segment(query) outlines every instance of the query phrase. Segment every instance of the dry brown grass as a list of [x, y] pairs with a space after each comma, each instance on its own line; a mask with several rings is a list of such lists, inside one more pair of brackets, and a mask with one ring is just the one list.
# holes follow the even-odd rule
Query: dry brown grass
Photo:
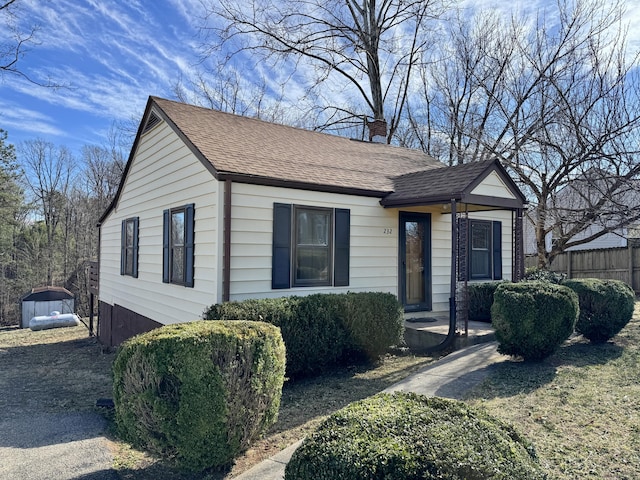
[[5, 416], [17, 411], [51, 411], [84, 410], [93, 409], [97, 398], [111, 396], [112, 385], [111, 376], [111, 365], [115, 354], [104, 353], [95, 338], [89, 337], [87, 329], [83, 326], [37, 331], [22, 329], [3, 328], [0, 332], [0, 394], [0, 410]]
[[555, 355], [538, 364], [507, 362], [496, 366], [492, 375], [479, 387], [468, 394], [467, 402], [480, 405], [492, 414], [514, 425], [534, 442], [541, 462], [548, 470], [550, 478], [561, 480], [588, 479], [632, 480], [640, 478], [640, 306], [637, 302], [634, 319], [611, 341], [603, 345], [592, 345], [579, 336], [563, 345]]

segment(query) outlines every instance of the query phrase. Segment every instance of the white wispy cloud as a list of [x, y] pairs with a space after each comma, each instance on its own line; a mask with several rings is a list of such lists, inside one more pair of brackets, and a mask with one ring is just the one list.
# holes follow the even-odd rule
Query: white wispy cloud
[[0, 116], [2, 119], [2, 128], [9, 131], [15, 129], [30, 132], [36, 135], [47, 135], [60, 136], [65, 134], [56, 124], [54, 119], [35, 110], [24, 108], [12, 102], [0, 101]]

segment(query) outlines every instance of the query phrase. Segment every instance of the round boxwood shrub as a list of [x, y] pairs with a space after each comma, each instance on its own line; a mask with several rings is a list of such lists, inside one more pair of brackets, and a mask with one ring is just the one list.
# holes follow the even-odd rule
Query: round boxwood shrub
[[494, 302], [491, 310], [492, 322], [499, 345], [497, 350], [505, 355], [522, 356], [524, 360], [539, 361], [549, 356], [573, 333], [578, 313], [578, 296], [568, 287], [546, 282], [533, 281], [535, 282], [505, 283], [497, 288], [494, 295]]
[[534, 480], [547, 478], [537, 462], [533, 446], [511, 427], [479, 410], [457, 401], [398, 392], [393, 394], [380, 394], [352, 404], [335, 413], [322, 423], [314, 433], [306, 439], [293, 455], [285, 470], [285, 480], [419, 480], [443, 479], [456, 480], [485, 480], [489, 479]]
[[113, 366], [115, 417], [120, 436], [134, 445], [172, 461], [181, 469], [196, 471], [226, 466], [255, 439], [265, 432], [276, 420], [284, 381], [285, 351], [279, 329], [263, 322], [235, 321], [208, 322], [201, 321], [165, 326], [133, 338], [122, 344]]
[[626, 283], [616, 280], [584, 279], [566, 280], [563, 284], [575, 291], [578, 296], [580, 312], [576, 325], [576, 330], [593, 343], [604, 343], [621, 331], [632, 318], [635, 304], [635, 295], [633, 291]]

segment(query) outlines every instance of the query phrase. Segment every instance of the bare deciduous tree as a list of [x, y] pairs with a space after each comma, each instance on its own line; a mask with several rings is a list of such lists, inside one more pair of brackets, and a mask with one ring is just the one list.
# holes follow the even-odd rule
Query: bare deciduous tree
[[[252, 61], [266, 60], [275, 72], [285, 70], [289, 76], [298, 69], [305, 69], [305, 75], [313, 77], [307, 85], [307, 96], [315, 98], [316, 115], [322, 119], [321, 129], [359, 125], [369, 120], [385, 120], [389, 127], [385, 135], [387, 142], [391, 141], [402, 118], [415, 68], [430, 43], [428, 21], [442, 12], [442, 0], [286, 0], [282, 1], [234, 0], [207, 0], [202, 2], [205, 8], [207, 21], [202, 30], [206, 35], [206, 55], [212, 55], [222, 48], [233, 58], [247, 52], [253, 56]], [[357, 100], [353, 108], [327, 95], [327, 90], [340, 90], [344, 96]]]
[[46, 234], [48, 260], [47, 277], [47, 284], [52, 286], [54, 278], [55, 255], [56, 251], [55, 244], [59, 235], [58, 226], [65, 225], [64, 236], [65, 243], [63, 256], [64, 272], [57, 272], [65, 277], [67, 272], [67, 246], [68, 234], [66, 223], [69, 213], [68, 196], [75, 172], [75, 165], [73, 157], [65, 147], [57, 147], [51, 143], [43, 140], [30, 140], [20, 145], [19, 149], [21, 163], [25, 171], [24, 183], [27, 189], [31, 194], [38, 207], [38, 212], [44, 222]]
[[[415, 126], [429, 124], [429, 129], [417, 129], [415, 138], [409, 139], [450, 164], [472, 161], [497, 156], [514, 175], [530, 199], [529, 217], [535, 232], [539, 266], [548, 266], [555, 256], [568, 248], [591, 241], [609, 232], [640, 220], [640, 203], [632, 205], [637, 198], [628, 194], [640, 177], [640, 84], [638, 54], [627, 53], [622, 5], [603, 0], [586, 0], [567, 3], [559, 1], [554, 10], [539, 12], [535, 19], [513, 17], [504, 21], [486, 12], [471, 19], [454, 22], [436, 67], [424, 71], [426, 108], [412, 107], [409, 117]], [[545, 247], [545, 240], [553, 232], [554, 241], [550, 252]], [[569, 193], [577, 199], [569, 201]]]

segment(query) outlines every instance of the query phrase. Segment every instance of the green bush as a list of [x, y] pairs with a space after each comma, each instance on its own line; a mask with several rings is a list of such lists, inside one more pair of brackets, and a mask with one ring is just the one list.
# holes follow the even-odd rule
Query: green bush
[[626, 283], [614, 280], [584, 279], [566, 280], [563, 284], [575, 291], [578, 296], [580, 312], [576, 325], [576, 330], [593, 343], [604, 343], [616, 335], [632, 319], [635, 301], [635, 295], [633, 291]]
[[547, 478], [537, 462], [534, 447], [511, 427], [481, 411], [456, 401], [407, 393], [380, 394], [352, 404], [330, 416], [295, 452], [285, 470], [285, 480], [419, 480], [445, 479], [454, 480], [534, 480]]
[[573, 332], [578, 314], [578, 297], [569, 287], [543, 282], [521, 282], [519, 283], [504, 283], [497, 288], [494, 297], [494, 301], [491, 312], [493, 325], [498, 343], [498, 352], [508, 355], [521, 356], [526, 360], [539, 361], [551, 355]]
[[470, 283], [467, 288], [468, 304], [468, 318], [472, 321], [476, 321], [491, 322], [491, 307], [493, 303], [495, 290], [502, 282], [482, 282], [480, 283]]
[[348, 293], [342, 297], [345, 303], [343, 317], [348, 337], [348, 349], [357, 355], [363, 355], [369, 360], [375, 360], [385, 353], [390, 346], [397, 345], [402, 342], [404, 331], [404, 318], [402, 306], [394, 295], [389, 293], [369, 292], [362, 293]]
[[281, 334], [275, 326], [258, 322], [207, 322], [200, 321], [165, 326], [130, 339], [121, 346], [113, 366], [115, 417], [120, 436], [134, 445], [172, 461], [181, 469], [196, 471], [226, 466], [255, 439], [264, 433], [277, 419], [284, 378], [285, 352]]
[[280, 327], [287, 351], [287, 374], [290, 378], [321, 373], [336, 365], [362, 357], [374, 360], [391, 346], [399, 343], [403, 332], [403, 318], [401, 306], [393, 294], [374, 292], [340, 294], [316, 294], [303, 297], [292, 296], [273, 299], [255, 299], [214, 305], [205, 310], [202, 317], [208, 320], [233, 319], [262, 320]]

